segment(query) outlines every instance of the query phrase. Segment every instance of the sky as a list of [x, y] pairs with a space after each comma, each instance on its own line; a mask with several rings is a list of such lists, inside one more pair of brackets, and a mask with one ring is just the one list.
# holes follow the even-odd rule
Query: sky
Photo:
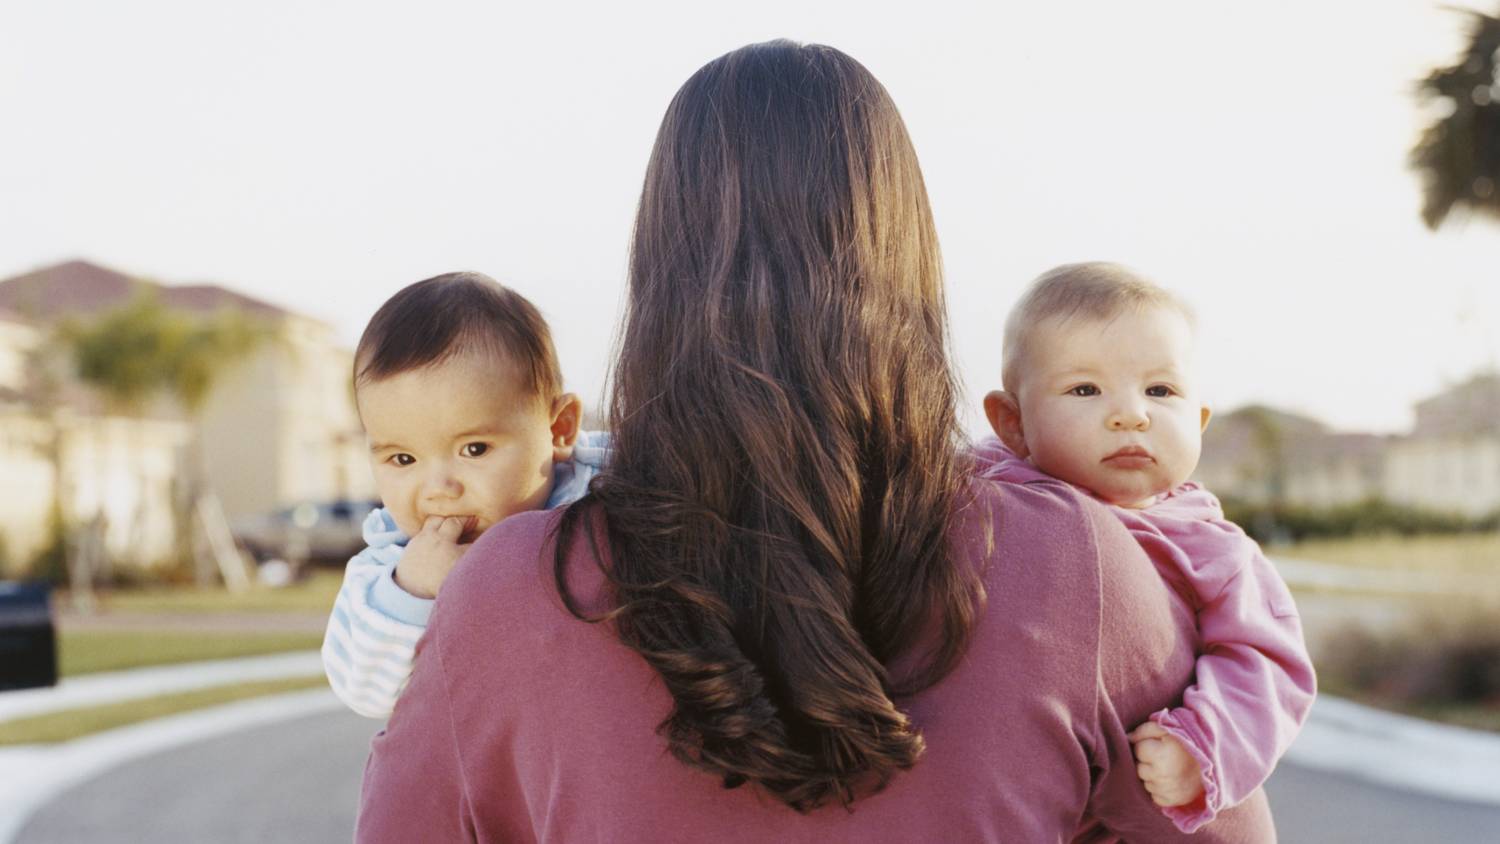
[[573, 4], [319, 2], [57, 2], [0, 6], [0, 278], [77, 257], [164, 283], [215, 282], [331, 323], [351, 346], [374, 310], [402, 285], [446, 271], [480, 270], [523, 292], [550, 318], [568, 385], [594, 405], [603, 387], [623, 286], [632, 216], [657, 124], [676, 88], [703, 63], [744, 44], [780, 37], [831, 44], [860, 60], [886, 85], [903, 114], [923, 167], [943, 247], [957, 360], [967, 389], [969, 426], [982, 426], [978, 400], [999, 381], [1001, 323], [1028, 281], [1058, 262], [1120, 260], [1178, 292], [1198, 310], [1205, 387], [1219, 411], [1256, 401], [1311, 415], [1339, 430], [1397, 432], [1410, 426], [1412, 404], [1500, 361], [1500, 224], [1459, 216], [1435, 233], [1420, 223], [1420, 183], [1404, 161], [1424, 118], [1411, 95], [1414, 81], [1458, 53], [1465, 19], [1433, 2], [1398, 0], [924, 3], [680, 2]]

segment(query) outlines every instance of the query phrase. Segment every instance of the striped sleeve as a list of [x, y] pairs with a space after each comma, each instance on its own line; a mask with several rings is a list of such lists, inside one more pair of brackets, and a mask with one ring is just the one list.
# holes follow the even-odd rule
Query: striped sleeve
[[430, 601], [419, 603], [417, 612], [392, 612], [388, 604], [383, 607], [378, 596], [399, 589], [391, 578], [403, 548], [396, 545], [367, 548], [349, 562], [328, 623], [321, 653], [329, 684], [338, 698], [356, 713], [370, 718], [388, 718], [410, 675], [416, 643], [425, 631]]

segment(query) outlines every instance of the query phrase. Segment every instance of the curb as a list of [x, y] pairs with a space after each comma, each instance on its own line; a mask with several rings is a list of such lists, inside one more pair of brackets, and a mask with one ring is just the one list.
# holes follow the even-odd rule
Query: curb
[[37, 810], [66, 790], [122, 763], [173, 747], [259, 725], [287, 720], [300, 716], [339, 710], [343, 705], [332, 692], [323, 688], [240, 701], [175, 715], [91, 735], [55, 746], [32, 745], [0, 749], [0, 844], [11, 844]]
[[1467, 729], [1374, 709], [1339, 698], [1321, 695], [1315, 701], [1311, 716], [1285, 758], [1305, 767], [1345, 774], [1365, 781], [1457, 801], [1500, 806], [1500, 734]]
[[5, 692], [0, 698], [0, 722], [53, 712], [132, 700], [237, 683], [322, 675], [323, 669], [320, 654], [316, 651], [298, 651], [252, 657], [184, 663], [86, 675], [64, 679], [55, 687]]

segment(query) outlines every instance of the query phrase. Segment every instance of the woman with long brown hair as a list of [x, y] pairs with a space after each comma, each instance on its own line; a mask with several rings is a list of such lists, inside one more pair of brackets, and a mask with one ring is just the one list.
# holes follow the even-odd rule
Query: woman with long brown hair
[[[1192, 674], [1193, 619], [1112, 517], [1058, 483], [1003, 487], [972, 478], [958, 425], [937, 241], [919, 167], [901, 119], [884, 88], [856, 61], [829, 47], [773, 42], [739, 49], [701, 68], [675, 96], [657, 137], [638, 211], [630, 262], [628, 306], [612, 381], [613, 460], [582, 501], [562, 513], [529, 513], [506, 520], [482, 537], [445, 585], [410, 683], [367, 766], [359, 831], [361, 840], [1062, 840], [1077, 834], [1163, 840], [1178, 836], [1137, 782], [1125, 730], [1178, 695]], [[1193, 840], [1255, 840], [1273, 834], [1262, 797], [1223, 815]]]

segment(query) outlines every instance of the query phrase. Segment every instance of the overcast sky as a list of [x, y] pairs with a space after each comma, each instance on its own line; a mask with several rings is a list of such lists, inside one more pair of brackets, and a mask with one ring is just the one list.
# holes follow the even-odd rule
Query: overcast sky
[[1410, 424], [1410, 405], [1500, 358], [1500, 225], [1459, 220], [1435, 234], [1421, 226], [1419, 185], [1404, 161], [1422, 119], [1410, 95], [1413, 81], [1458, 51], [1464, 19], [1425, 1], [927, 3], [644, 3], [575, 4], [304, 2], [61, 2], [6, 4], [0, 24], [0, 277], [77, 257], [169, 283], [213, 281], [331, 322], [351, 345], [374, 309], [401, 285], [452, 269], [483, 270], [532, 297], [552, 322], [569, 385], [592, 403], [600, 392], [620, 297], [631, 217], [656, 126], [675, 89], [702, 63], [743, 44], [781, 36], [832, 44], [859, 59], [893, 92], [922, 160], [942, 239], [958, 355], [973, 404], [999, 380], [999, 326], [1028, 280], [1055, 263], [1093, 258], [1125, 261], [1185, 295], [1200, 312], [1207, 386], [1221, 411], [1255, 400], [1311, 414], [1345, 430], [1397, 431]]

